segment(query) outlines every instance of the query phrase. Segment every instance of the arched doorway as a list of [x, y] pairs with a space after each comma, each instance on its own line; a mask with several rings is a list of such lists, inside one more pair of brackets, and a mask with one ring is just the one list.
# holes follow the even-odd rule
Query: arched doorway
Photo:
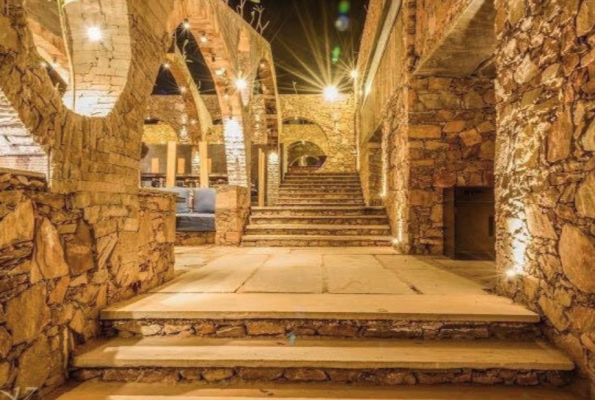
[[314, 172], [323, 167], [324, 163], [326, 162], [327, 156], [323, 149], [314, 143], [309, 141], [300, 141], [289, 144], [287, 151], [287, 161], [289, 166], [288, 168], [290, 173], [309, 173]]

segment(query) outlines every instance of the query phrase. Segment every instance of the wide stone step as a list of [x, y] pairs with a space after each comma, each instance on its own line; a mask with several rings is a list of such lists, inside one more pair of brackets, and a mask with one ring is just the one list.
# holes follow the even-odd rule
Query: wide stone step
[[458, 295], [445, 297], [441, 295], [385, 295], [327, 294], [243, 293], [155, 293], [141, 296], [110, 307], [100, 313], [105, 333], [109, 336], [158, 336], [177, 335], [211, 337], [246, 337], [273, 336], [282, 338], [294, 335], [301, 337], [382, 338], [457, 339], [531, 339], [539, 336], [539, 316], [506, 298], [489, 295]]
[[57, 400], [224, 400], [259, 400], [272, 399], [295, 400], [343, 400], [347, 399], [362, 400], [557, 400], [580, 400], [568, 390], [536, 387], [494, 387], [443, 385], [423, 387], [419, 386], [409, 387], [405, 386], [395, 387], [356, 387], [348, 385], [306, 384], [281, 385], [277, 384], [261, 385], [255, 386], [248, 383], [239, 387], [213, 387], [202, 384], [188, 385], [174, 385], [151, 383], [86, 382], [60, 396]]
[[342, 225], [346, 224], [361, 225], [388, 225], [388, 217], [384, 216], [369, 215], [341, 216], [273, 216], [252, 216], [250, 219], [250, 225], [279, 224], [291, 224], [289, 225], [305, 224]]
[[319, 186], [327, 184], [336, 185], [346, 184], [352, 186], [358, 185], [362, 186], [359, 179], [334, 179], [330, 178], [328, 179], [287, 179], [282, 181], [282, 185], [289, 185], [306, 184], [315, 186]]
[[568, 357], [544, 343], [537, 341], [513, 341], [481, 340], [460, 342], [454, 341], [383, 340], [298, 339], [288, 338], [282, 341], [274, 339], [221, 339], [160, 337], [148, 338], [115, 339], [92, 343], [80, 349], [73, 359], [74, 377], [84, 380], [95, 378], [107, 380], [136, 381], [141, 377], [152, 381], [195, 382], [199, 381], [236, 382], [251, 380], [262, 382], [323, 382], [397, 385], [459, 383], [522, 385], [532, 386], [542, 384], [562, 386], [569, 383], [574, 365]]
[[336, 206], [345, 205], [359, 205], [364, 206], [364, 201], [361, 196], [356, 198], [278, 198], [277, 205], [310, 205], [315, 206], [338, 205]]
[[318, 185], [305, 184], [301, 185], [280, 185], [280, 191], [295, 192], [313, 192], [311, 191], [328, 193], [335, 192], [347, 191], [352, 192], [361, 192], [361, 187], [359, 184], [355, 185], [346, 185], [342, 184], [334, 185], [320, 184]]
[[376, 236], [388, 236], [391, 232], [390, 226], [386, 225], [331, 225], [310, 225], [271, 224], [267, 225], [248, 225], [246, 228], [246, 234], [251, 235], [332, 235], [355, 236], [363, 236], [367, 235]]
[[244, 235], [242, 239], [242, 246], [247, 247], [350, 247], [373, 246], [391, 246], [393, 237], [387, 236], [361, 236], [339, 235]]
[[278, 206], [256, 207], [252, 207], [252, 216], [338, 216], [358, 216], [365, 215], [386, 216], [386, 212], [384, 207], [376, 207], [348, 206], [342, 205], [340, 206]]
[[352, 198], [363, 199], [363, 196], [361, 190], [357, 191], [353, 191], [349, 192], [344, 190], [340, 192], [339, 191], [331, 192], [333, 191], [326, 192], [294, 191], [280, 190], [278, 197], [285, 199], [316, 198], [333, 199]]

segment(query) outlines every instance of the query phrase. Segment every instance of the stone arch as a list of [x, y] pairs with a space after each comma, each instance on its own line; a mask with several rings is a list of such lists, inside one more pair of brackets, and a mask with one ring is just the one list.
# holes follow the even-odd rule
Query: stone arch
[[67, 89], [63, 97], [64, 104], [79, 115], [99, 117], [109, 115], [123, 92], [128, 80], [132, 56], [128, 2], [124, 0], [76, 0], [66, 1], [60, 10], [58, 3], [42, 3], [38, 0], [27, 0], [26, 7], [29, 15], [28, 24], [39, 55], [51, 63], [53, 67], [67, 83]]
[[[304, 140], [291, 143], [287, 146], [287, 161], [291, 172], [292, 167], [296, 169], [306, 168], [309, 172], [314, 171], [322, 167], [326, 161], [327, 155], [321, 147], [314, 143], [309, 141]], [[309, 162], [314, 160], [314, 163]]]
[[255, 90], [262, 99], [261, 103], [264, 109], [264, 114], [266, 129], [267, 142], [272, 146], [276, 146], [279, 142], [280, 120], [279, 112], [280, 108], [278, 103], [277, 86], [274, 70], [270, 61], [265, 58], [260, 61], [257, 68], [255, 84]]

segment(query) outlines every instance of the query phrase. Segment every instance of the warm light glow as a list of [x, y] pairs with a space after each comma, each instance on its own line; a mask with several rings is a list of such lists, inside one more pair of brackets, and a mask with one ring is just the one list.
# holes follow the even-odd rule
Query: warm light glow
[[235, 81], [235, 85], [238, 90], [246, 90], [248, 86], [247, 80], [243, 78], [239, 78]]
[[169, 69], [170, 68], [170, 64], [167, 62], [163, 64], [163, 68], [165, 69]]
[[179, 89], [182, 94], [186, 93], [188, 89], [184, 86], [181, 86]]
[[189, 19], [185, 19], [182, 25], [182, 27], [186, 30], [190, 29], [191, 26], [188, 20]]
[[278, 163], [279, 159], [279, 156], [277, 152], [270, 152], [268, 156], [269, 161], [271, 164], [275, 164]]
[[43, 60], [40, 64], [41, 67], [44, 68], [48, 68], [49, 64], [44, 61]]
[[325, 101], [330, 102], [334, 102], [338, 100], [339, 96], [339, 91], [337, 87], [333, 85], [324, 88], [323, 94]]
[[358, 75], [358, 71], [354, 69], [350, 73], [350, 77], [353, 79], [357, 79]]
[[217, 76], [221, 76], [220, 77], [225, 75], [226, 69], [224, 68], [220, 68], [216, 70], [215, 73]]
[[395, 238], [394, 237], [391, 241], [391, 243], [395, 246], [399, 245], [402, 242], [399, 239]]
[[522, 275], [522, 271], [518, 270], [514, 268], [508, 269], [510, 270], [505, 271], [505, 274], [508, 279], [512, 279], [518, 277], [516, 276]]
[[93, 27], [89, 27], [87, 30], [87, 35], [90, 41], [95, 42], [101, 41], [103, 38], [103, 33], [102, 31], [99, 27], [95, 26]]
[[200, 37], [200, 41], [202, 44], [206, 44], [208, 42], [208, 38], [206, 34], [202, 33]]
[[365, 94], [366, 96], [370, 94], [372, 90], [371, 84], [368, 84], [365, 89]]

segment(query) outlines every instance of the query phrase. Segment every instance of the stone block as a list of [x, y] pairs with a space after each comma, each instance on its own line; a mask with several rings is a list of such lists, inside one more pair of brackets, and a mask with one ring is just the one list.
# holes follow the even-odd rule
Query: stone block
[[582, 291], [591, 294], [595, 293], [595, 271], [593, 267], [593, 260], [595, 260], [595, 240], [586, 234], [579, 228], [566, 223], [562, 230], [559, 246], [559, 252], [561, 259], [563, 270], [567, 278]]
[[33, 204], [30, 200], [28, 200], [20, 204], [0, 221], [0, 249], [16, 243], [33, 240], [34, 234], [35, 220]]
[[591, 218], [595, 218], [595, 172], [591, 172], [587, 177], [579, 186], [576, 195], [575, 202], [577, 210], [579, 214], [585, 217]]
[[409, 134], [410, 138], [419, 139], [440, 139], [442, 136], [442, 129], [440, 126], [432, 125], [411, 125], [409, 129]]
[[14, 345], [26, 342], [30, 342], [37, 338], [40, 333], [49, 320], [49, 310], [46, 303], [46, 290], [44, 285], [39, 284], [32, 287], [7, 303], [6, 310], [6, 316], [7, 326], [12, 334]]

